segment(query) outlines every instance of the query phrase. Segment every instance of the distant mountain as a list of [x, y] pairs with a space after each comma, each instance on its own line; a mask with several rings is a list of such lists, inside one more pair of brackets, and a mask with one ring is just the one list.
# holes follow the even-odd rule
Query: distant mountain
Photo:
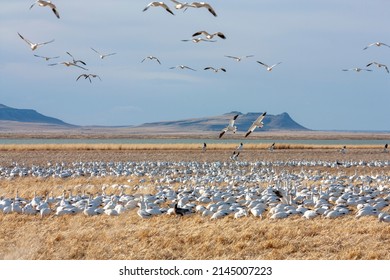
[[0, 121], [13, 121], [25, 123], [38, 123], [55, 125], [66, 126], [72, 126], [66, 123], [59, 119], [54, 118], [43, 115], [34, 110], [30, 109], [18, 109], [6, 106], [7, 105], [0, 104]]
[[[137, 127], [142, 128], [156, 128], [183, 131], [219, 131], [226, 127], [232, 117], [237, 114], [239, 115], [235, 123], [237, 127], [238, 131], [246, 131], [257, 118], [262, 114], [261, 112], [257, 113], [252, 112], [244, 114], [234, 111], [223, 115], [183, 120], [162, 122], [146, 123]], [[276, 115], [267, 114], [263, 120], [264, 126], [261, 130], [264, 131], [283, 130], [298, 131], [305, 131], [309, 130], [296, 122], [289, 116], [286, 112]]]
[[[129, 134], [127, 133], [147, 134], [156, 133], [154, 134], [175, 133], [190, 133], [213, 132], [220, 131], [227, 125], [234, 115], [238, 114], [235, 124], [240, 132], [246, 131], [251, 125], [262, 113], [260, 112], [252, 112], [244, 114], [234, 111], [223, 115], [172, 121], [147, 123], [136, 126], [119, 127], [107, 126], [102, 127], [94, 126], [77, 126], [68, 124], [59, 119], [54, 118], [43, 115], [32, 109], [20, 109], [12, 108], [0, 103], [0, 131], [4, 132], [43, 133], [59, 132], [72, 130], [74, 134], [83, 133], [103, 133], [103, 131], [111, 134], [120, 133]], [[264, 119], [264, 127], [255, 131], [306, 131], [310, 130], [295, 122], [287, 112], [276, 115], [267, 114]]]

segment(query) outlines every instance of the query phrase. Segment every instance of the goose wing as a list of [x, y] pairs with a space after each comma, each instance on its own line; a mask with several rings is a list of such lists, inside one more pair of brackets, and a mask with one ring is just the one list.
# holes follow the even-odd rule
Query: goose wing
[[270, 66], [262, 62], [258, 61], [255, 61], [258, 63], [268, 68]]
[[55, 41], [54, 39], [46, 42], [40, 43], [36, 44], [38, 45], [43, 45], [51, 43]]
[[230, 120], [229, 125], [229, 126], [233, 127], [235, 123], [235, 121], [239, 115], [238, 114], [236, 115]]
[[58, 19], [60, 19], [60, 16], [55, 6], [53, 4], [54, 7], [52, 9], [53, 13], [55, 14]]
[[19, 37], [24, 40], [24, 41], [30, 45], [33, 45], [33, 43], [27, 39], [23, 37], [20, 33], [18, 33]]

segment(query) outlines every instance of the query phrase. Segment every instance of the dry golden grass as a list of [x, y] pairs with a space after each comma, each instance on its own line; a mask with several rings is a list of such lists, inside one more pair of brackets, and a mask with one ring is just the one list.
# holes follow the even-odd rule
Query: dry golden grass
[[357, 220], [350, 216], [332, 220], [320, 218], [308, 221], [301, 218], [291, 218], [284, 220], [273, 221], [266, 219], [262, 220], [251, 217], [236, 220], [230, 217], [220, 220], [214, 221], [198, 216], [176, 217], [164, 215], [146, 220], [141, 220], [134, 210], [117, 217], [102, 216], [86, 217], [82, 215], [40, 218], [16, 214], [0, 215], [0, 244], [1, 248], [0, 259], [123, 259], [138, 260], [149, 259], [172, 260], [207, 260], [236, 259], [240, 260], [257, 259], [283, 260], [288, 259], [386, 259], [390, 259], [390, 228], [387, 224], [379, 223], [375, 218], [369, 217]]
[[[103, 216], [87, 217], [79, 213], [73, 216], [51, 217], [28, 216], [19, 214], [0, 214], [0, 259], [160, 259], [164, 260], [175, 259], [187, 260], [212, 259], [334, 259], [390, 259], [390, 228], [388, 224], [380, 223], [373, 217], [355, 219], [353, 215], [332, 220], [317, 218], [309, 221], [298, 217], [291, 217], [285, 220], [270, 221], [267, 217], [262, 220], [251, 217], [236, 220], [230, 217], [215, 221], [195, 215], [182, 218], [164, 215], [146, 220], [141, 219], [133, 210], [117, 217]], [[28, 165], [35, 164], [45, 164], [49, 161], [134, 161], [156, 160], [173, 161], [183, 160], [190, 161], [227, 161], [232, 150], [210, 150], [204, 153], [198, 149], [136, 150], [28, 150], [21, 149], [2, 151], [0, 158], [0, 166], [12, 165], [14, 161]], [[0, 179], [0, 195], [13, 196], [17, 187], [21, 196], [30, 199], [35, 191], [39, 196], [52, 191], [54, 196], [60, 195], [63, 190], [72, 190], [73, 194], [84, 191], [95, 193], [101, 191], [102, 185], [124, 184], [135, 185], [140, 178], [126, 177], [111, 178], [41, 179], [28, 177], [10, 180]], [[382, 153], [376, 149], [353, 149], [342, 155], [333, 149], [288, 149], [276, 151], [272, 153], [265, 150], [243, 150], [242, 159], [247, 160], [326, 160], [389, 160], [389, 154]], [[389, 168], [379, 168], [359, 167], [360, 173], [381, 172], [389, 173]], [[327, 168], [326, 172], [352, 174], [356, 169], [332, 169]], [[107, 194], [119, 193], [119, 189], [107, 188]], [[153, 186], [149, 179], [146, 184], [151, 186], [143, 192], [153, 192]], [[135, 193], [141, 191], [129, 189], [126, 193]]]

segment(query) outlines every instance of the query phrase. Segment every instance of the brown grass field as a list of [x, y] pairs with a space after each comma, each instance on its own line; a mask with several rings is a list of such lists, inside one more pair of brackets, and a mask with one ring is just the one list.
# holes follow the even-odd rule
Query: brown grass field
[[[57, 217], [53, 216], [44, 217], [16, 214], [0, 215], [0, 259], [36, 259], [106, 260], [110, 259], [135, 260], [155, 259], [164, 260], [255, 260], [260, 259], [283, 260], [341, 260], [367, 259], [390, 260], [390, 225], [386, 223], [379, 223], [376, 217], [366, 217], [358, 219], [351, 215], [335, 219], [326, 219], [319, 217], [313, 220], [307, 220], [297, 217], [274, 221], [267, 218], [259, 219], [252, 216], [236, 220], [231, 216], [215, 221], [197, 215], [181, 217], [164, 215], [144, 220], [138, 217], [135, 209], [116, 217], [103, 215], [91, 217], [87, 217], [81, 214]], [[198, 145], [186, 146], [105, 146], [4, 146], [0, 147], [0, 166], [8, 166], [15, 162], [26, 165], [43, 164], [48, 162], [99, 161], [228, 161], [233, 146], [210, 146], [205, 154]], [[347, 154], [340, 154], [337, 147], [290, 146], [277, 148], [273, 153], [267, 151], [266, 146], [248, 146], [240, 156], [245, 161], [266, 160], [270, 161], [295, 159], [340, 161], [357, 160], [390, 160], [390, 155], [381, 152], [382, 147], [371, 146], [363, 147], [349, 147]], [[51, 191], [56, 195], [60, 195], [63, 190], [84, 191], [100, 190], [103, 184], [136, 184], [135, 179], [129, 183], [125, 177], [60, 179], [39, 179], [30, 177], [10, 180], [0, 179], [0, 194], [11, 198], [18, 187], [20, 197], [32, 197], [35, 190], [39, 196]], [[365, 167], [359, 170], [362, 174], [381, 173], [390, 174], [389, 168]], [[351, 174], [356, 170], [339, 167], [328, 172]], [[153, 183], [147, 180], [146, 184], [153, 190]], [[118, 191], [109, 188], [108, 193]]]

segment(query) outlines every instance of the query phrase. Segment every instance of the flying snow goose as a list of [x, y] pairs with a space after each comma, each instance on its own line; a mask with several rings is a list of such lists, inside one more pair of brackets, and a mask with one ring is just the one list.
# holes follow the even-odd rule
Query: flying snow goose
[[376, 62], [372, 62], [370, 63], [369, 63], [365, 66], [367, 67], [371, 66], [373, 64], [377, 66], [379, 68], [384, 67], [388, 74], [389, 72], [389, 71], [388, 67], [384, 64], [383, 64]]
[[160, 64], [162, 63], [160, 61], [157, 57], [153, 56], [148, 56], [144, 58], [141, 62], [141, 63], [145, 61], [146, 59], [155, 60]]
[[89, 70], [85, 68], [76, 64], [73, 62], [64, 61], [64, 62], [49, 64], [47, 65], [52, 66], [54, 66], [60, 64], [62, 64], [68, 67], [71, 66], [79, 67], [80, 68], [87, 71]]
[[236, 147], [236, 151], [240, 151], [239, 152], [243, 150], [243, 143], [242, 142]]
[[182, 3], [178, 1], [174, 0], [171, 0], [174, 4], [175, 2], [175, 6], [173, 6], [177, 9], [181, 9], [190, 7], [190, 5], [186, 2]]
[[240, 152], [233, 151], [233, 152], [230, 158], [231, 160], [236, 161], [240, 153]]
[[115, 55], [116, 53], [103, 54], [99, 52], [93, 48], [91, 46], [91, 49], [99, 55], [101, 59], [104, 59], [105, 57]]
[[55, 5], [50, 1], [37, 0], [37, 1], [30, 6], [30, 9], [32, 9], [35, 4], [37, 4], [41, 7], [45, 7], [47, 6], [52, 9], [53, 12], [58, 19], [60, 19], [60, 16], [57, 10]]
[[207, 144], [205, 143], [203, 143], [202, 151], [205, 152], [206, 152], [207, 148]]
[[235, 124], [235, 121], [239, 115], [238, 114], [234, 116], [229, 122], [228, 126], [227, 126], [223, 129], [219, 135], [219, 138], [221, 138], [226, 132], [231, 131], [234, 133], [237, 131], [237, 127], [233, 124]]
[[211, 70], [215, 72], [216, 73], [220, 70], [224, 72], [226, 72], [226, 69], [221, 67], [219, 68], [209, 67], [205, 67], [204, 70]]
[[238, 62], [240, 62], [242, 59], [252, 57], [255, 55], [240, 56], [242, 57], [233, 56], [225, 55], [225, 57], [231, 58], [237, 61]]
[[207, 38], [205, 39], [211, 39], [215, 36], [217, 36], [223, 39], [226, 39], [226, 37], [222, 32], [218, 32], [212, 33], [211, 34], [206, 31], [199, 31], [197, 32], [196, 32], [191, 36], [195, 37], [201, 35], [203, 35]]
[[197, 71], [196, 70], [187, 66], [183, 65], [179, 65], [171, 67], [168, 69], [173, 69], [177, 68], [184, 69], [188, 69], [193, 71]]
[[47, 61], [51, 60], [49, 59], [54, 59], [59, 58], [59, 56], [53, 57], [42, 56], [34, 54], [35, 57], [37, 57], [45, 59]]
[[193, 43], [206, 42], [217, 42], [214, 40], [212, 40], [200, 38], [195, 38], [191, 39], [188, 39], [180, 40], [184, 42], [188, 42], [192, 41]]
[[29, 44], [32, 51], [36, 50], [39, 46], [40, 46], [54, 42], [54, 38], [53, 40], [41, 43], [33, 43], [27, 39], [23, 37], [20, 33], [18, 33], [19, 37], [24, 40], [27, 44]]
[[275, 64], [270, 66], [262, 62], [258, 61], [256, 62], [266, 67], [267, 71], [272, 71], [273, 68], [278, 65], [282, 63], [283, 62], [279, 62]]
[[363, 68], [355, 67], [356, 68], [342, 69], [342, 71], [354, 71], [358, 72], [365, 71], [372, 71], [371, 69], [367, 69]]
[[274, 142], [269, 146], [268, 150], [272, 152], [274, 151], [275, 146], [275, 142]]
[[199, 8], [204, 8], [208, 9], [208, 10], [213, 16], [217, 17], [217, 15], [215, 11], [211, 6], [211, 5], [205, 2], [193, 2], [190, 4], [188, 4], [188, 7]]
[[84, 79], [89, 79], [90, 83], [93, 81], [91, 81], [91, 77], [94, 78], [99, 78], [99, 80], [101, 80], [100, 76], [99, 76], [95, 74], [82, 74], [78, 76], [76, 80], [77, 81], [82, 77], [86, 78]]
[[86, 63], [84, 61], [80, 60], [76, 60], [73, 56], [73, 55], [68, 52], [66, 52], [72, 59], [74, 64], [80, 63], [84, 65], [86, 65]]
[[250, 127], [246, 133], [245, 136], [246, 137], [256, 129], [257, 127], [262, 128], [264, 124], [263, 124], [262, 120], [263, 120], [266, 114], [266, 112], [265, 112], [257, 118]]
[[148, 4], [143, 10], [144, 13], [148, 8], [149, 10], [149, 7], [159, 7], [159, 6], [165, 9], [165, 10], [173, 15], [174, 15], [174, 14], [164, 2], [152, 2]]
[[390, 46], [384, 43], [380, 42], [376, 42], [372, 43], [366, 46], [363, 50], [365, 50], [372, 46], [376, 46], [379, 47], [383, 45], [389, 47], [390, 47]]
[[383, 152], [385, 153], [389, 152], [387, 151], [388, 147], [388, 143], [387, 142], [384, 146]]

